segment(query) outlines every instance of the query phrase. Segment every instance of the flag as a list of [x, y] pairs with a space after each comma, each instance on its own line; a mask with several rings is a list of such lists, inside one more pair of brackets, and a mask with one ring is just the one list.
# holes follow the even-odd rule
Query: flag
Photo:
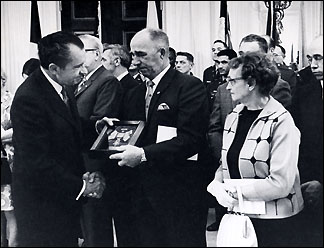
[[38, 52], [37, 44], [38, 42], [41, 38], [41, 32], [39, 16], [38, 10], [37, 1], [31, 1], [31, 17], [30, 36], [30, 57], [33, 58], [38, 58]]
[[275, 2], [273, 1], [265, 1], [267, 2], [268, 12], [267, 23], [266, 30], [266, 34], [271, 37], [274, 41], [275, 45], [277, 45], [279, 44], [278, 39], [279, 41], [279, 34], [277, 33], [276, 22], [276, 12], [275, 14], [274, 8]]
[[158, 15], [155, 1], [148, 1], [147, 16], [147, 23], [146, 27], [149, 28], [159, 28], [159, 26]]
[[227, 1], [220, 1], [220, 14], [219, 38], [227, 44], [228, 48], [232, 49], [232, 45], [230, 36], [231, 36], [230, 32], [230, 28], [229, 15], [227, 8]]

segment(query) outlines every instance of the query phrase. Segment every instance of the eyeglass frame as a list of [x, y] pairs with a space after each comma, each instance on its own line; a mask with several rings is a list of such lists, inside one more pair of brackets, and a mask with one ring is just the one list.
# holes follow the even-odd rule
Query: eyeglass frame
[[230, 85], [231, 83], [231, 86], [234, 86], [236, 82], [236, 80], [246, 80], [242, 77], [234, 78], [233, 79], [228, 77], [226, 77], [226, 83], [227, 81]]

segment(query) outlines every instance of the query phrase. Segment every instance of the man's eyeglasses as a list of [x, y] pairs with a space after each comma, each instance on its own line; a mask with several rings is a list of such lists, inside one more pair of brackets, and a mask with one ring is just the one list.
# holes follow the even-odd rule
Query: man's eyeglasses
[[316, 54], [312, 56], [308, 55], [307, 56], [308, 61], [310, 64], [313, 60], [314, 58], [315, 61], [319, 61], [323, 59], [323, 56], [318, 54]]
[[242, 77], [234, 78], [233, 79], [229, 77], [228, 78], [227, 76], [226, 81], [232, 85], [233, 86], [234, 86], [237, 80], [243, 80], [243, 78]]
[[85, 49], [86, 52], [93, 51], [97, 51], [99, 49], [93, 48], [88, 48], [90, 49]]

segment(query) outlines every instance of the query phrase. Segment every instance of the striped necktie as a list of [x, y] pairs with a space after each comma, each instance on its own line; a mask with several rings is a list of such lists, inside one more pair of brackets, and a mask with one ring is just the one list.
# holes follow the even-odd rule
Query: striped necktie
[[146, 83], [147, 90], [146, 94], [145, 103], [145, 108], [146, 118], [147, 120], [148, 113], [150, 102], [152, 98], [153, 94], [153, 90], [154, 82], [153, 82], [150, 80], [149, 79]]
[[69, 99], [65, 88], [63, 86], [61, 91], [62, 97], [62, 99], [65, 104], [68, 108], [70, 111]]

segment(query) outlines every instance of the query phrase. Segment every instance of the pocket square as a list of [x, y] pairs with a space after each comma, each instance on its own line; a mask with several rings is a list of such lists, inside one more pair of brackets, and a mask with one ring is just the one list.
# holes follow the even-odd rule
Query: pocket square
[[161, 110], [167, 110], [171, 108], [165, 103], [161, 103], [158, 107], [157, 111], [158, 109], [158, 111]]

